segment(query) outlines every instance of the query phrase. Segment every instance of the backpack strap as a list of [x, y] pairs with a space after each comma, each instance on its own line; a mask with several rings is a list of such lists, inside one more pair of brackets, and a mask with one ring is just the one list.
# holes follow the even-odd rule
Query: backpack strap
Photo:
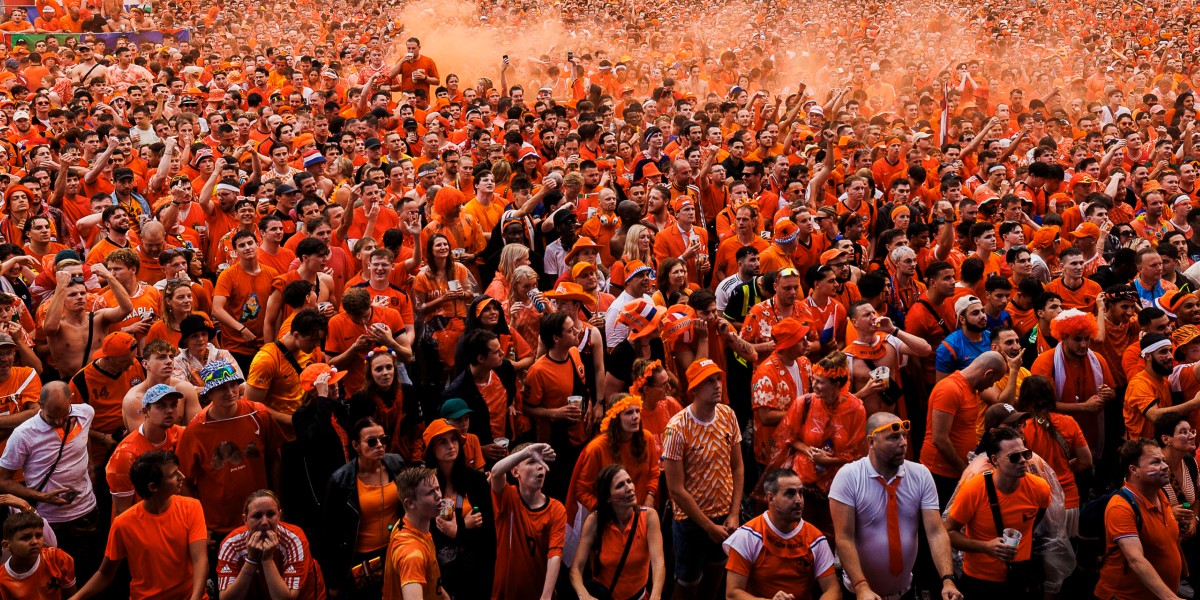
[[1131, 491], [1123, 487], [1118, 489], [1115, 493], [1124, 499], [1131, 507], [1134, 514], [1136, 527], [1140, 534], [1142, 529], [1143, 521], [1139, 506], [1136, 498]]
[[992, 470], [984, 473], [985, 485], [989, 503], [996, 531], [998, 537], [1002, 535], [1004, 528], [1000, 506], [997, 491], [994, 483]]

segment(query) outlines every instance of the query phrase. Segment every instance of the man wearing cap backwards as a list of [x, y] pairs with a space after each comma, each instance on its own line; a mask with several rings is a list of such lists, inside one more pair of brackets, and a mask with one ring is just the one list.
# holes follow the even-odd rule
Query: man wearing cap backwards
[[57, 378], [68, 379], [90, 362], [93, 350], [99, 349], [110, 325], [121, 322], [135, 309], [123, 285], [101, 264], [91, 266], [92, 272], [107, 282], [114, 295], [117, 306], [89, 311], [87, 305], [87, 290], [82, 277], [74, 277], [64, 271], [55, 272], [56, 286], [49, 302], [43, 326]]
[[107, 67], [97, 61], [92, 47], [88, 44], [84, 43], [78, 45], [76, 49], [78, 56], [77, 63], [69, 69], [69, 74], [72, 80], [77, 84], [82, 86], [86, 86], [90, 80], [97, 79], [103, 81], [106, 77]]
[[1153, 438], [1154, 422], [1162, 415], [1168, 413], [1180, 413], [1186, 415], [1200, 407], [1200, 394], [1180, 404], [1173, 406], [1168, 378], [1172, 375], [1175, 366], [1174, 351], [1170, 338], [1166, 335], [1151, 333], [1142, 337], [1139, 344], [1145, 365], [1145, 369], [1131, 378], [1125, 396], [1123, 411], [1127, 440], [1141, 437]]
[[935, 364], [936, 378], [939, 381], [954, 372], [963, 369], [991, 347], [990, 333], [987, 329], [987, 316], [983, 309], [982, 301], [977, 296], [967, 295], [957, 299], [954, 306], [959, 328], [947, 336], [937, 347]]
[[143, 454], [152, 450], [174, 451], [184, 430], [179, 423], [184, 395], [176, 386], [160, 383], [149, 387], [139, 398], [137, 412], [143, 421], [118, 444], [105, 468], [106, 478], [112, 498], [112, 514], [114, 518], [141, 500], [136, 494], [130, 478], [130, 469], [136, 459]]
[[284, 433], [263, 404], [239, 398], [244, 381], [229, 362], [216, 361], [206, 364], [201, 371], [201, 396], [209, 403], [187, 427], [180, 438], [177, 449], [186, 494], [198, 498], [203, 503], [210, 540], [218, 543], [232, 530], [243, 524], [241, 503], [254, 491], [265, 488], [277, 489], [280, 481], [280, 448], [284, 440]]
[[123, 399], [128, 390], [145, 379], [143, 368], [134, 360], [138, 342], [133, 336], [121, 330], [106, 335], [99, 351], [94, 354], [95, 359], [73, 376], [70, 381], [72, 401], [91, 405], [97, 412], [90, 432], [93, 444], [92, 451], [97, 466], [102, 465], [106, 456], [126, 434], [123, 410]]
[[672, 417], [664, 430], [662, 463], [674, 512], [676, 598], [688, 600], [715, 595], [725, 557], [721, 544], [738, 528], [744, 476], [741, 450], [741, 432], [733, 409], [722, 402], [724, 374], [712, 360], [704, 359], [691, 364], [686, 372], [692, 404]]

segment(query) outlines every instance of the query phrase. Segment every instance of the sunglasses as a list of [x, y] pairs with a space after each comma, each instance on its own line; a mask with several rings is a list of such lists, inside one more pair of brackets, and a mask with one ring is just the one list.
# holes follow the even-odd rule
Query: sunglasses
[[1025, 451], [1011, 453], [1007, 457], [1011, 464], [1018, 464], [1023, 460], [1027, 461], [1032, 459], [1033, 454], [1033, 450], [1029, 449], [1023, 450]]
[[70, 278], [70, 284], [83, 284], [85, 281], [83, 277], [77, 275]]
[[368, 437], [366, 440], [366, 445], [370, 448], [374, 448], [380, 445], [389, 445], [392, 436], [384, 434], [386, 435], [376, 437], [374, 436]]
[[911, 423], [907, 420], [902, 420], [904, 421], [893, 422], [879, 427], [871, 432], [871, 436], [881, 433], [889, 433], [908, 432], [911, 428]]
[[781, 270], [777, 276], [777, 280], [779, 278], [794, 276], [800, 276], [799, 272], [796, 268], [792, 267], [788, 267]]

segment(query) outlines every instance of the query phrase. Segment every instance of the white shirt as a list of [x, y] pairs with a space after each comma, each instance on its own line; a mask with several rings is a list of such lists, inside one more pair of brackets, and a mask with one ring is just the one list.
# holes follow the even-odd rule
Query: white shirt
[[48, 523], [63, 523], [85, 516], [97, 506], [88, 472], [88, 436], [95, 414], [94, 408], [86, 404], [72, 404], [69, 415], [74, 418], [72, 434], [63, 448], [62, 457], [54, 467], [62, 441], [59, 430], [55, 429], [38, 414], [22, 423], [14, 429], [0, 458], [0, 466], [11, 471], [24, 470], [25, 484], [32, 488], [38, 486], [53, 466], [53, 471], [41, 492], [67, 488], [80, 492], [74, 501], [62, 506], [45, 503], [37, 505], [38, 512]]
[[[619, 323], [617, 319], [625, 305], [636, 300], [633, 296], [624, 291], [620, 295], [616, 297], [606, 312], [605, 317], [605, 331], [606, 347], [610, 349], [613, 348], [628, 337], [628, 328], [626, 325]], [[652, 298], [646, 294], [641, 297], [649, 302], [652, 302]]]
[[566, 251], [562, 247], [561, 238], [547, 245], [544, 254], [544, 272], [548, 275], [559, 275], [567, 270], [565, 262]]
[[[896, 476], [901, 478], [897, 491], [902, 552], [904, 563], [899, 576], [892, 576], [889, 565], [887, 510], [888, 498], [886, 488], [876, 478], [880, 476], [871, 463], [868, 456], [846, 465], [836, 474], [829, 493], [830, 498], [855, 509], [856, 515], [855, 545], [859, 550], [859, 561], [865, 577], [873, 592], [885, 597], [903, 592], [911, 586], [912, 570], [917, 554], [918, 526], [922, 525], [921, 510], [939, 510], [937, 491], [928, 468], [918, 463], [906, 461], [900, 467]], [[849, 590], [850, 580], [843, 574], [843, 581]]]
[[723, 280], [719, 283], [716, 292], [716, 307], [718, 311], [724, 311], [734, 290], [746, 281], [741, 279], [739, 274], [736, 272]]

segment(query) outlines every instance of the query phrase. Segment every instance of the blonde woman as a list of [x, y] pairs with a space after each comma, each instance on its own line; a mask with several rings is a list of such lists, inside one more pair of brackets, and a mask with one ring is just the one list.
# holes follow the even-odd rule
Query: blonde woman
[[549, 311], [549, 303], [537, 288], [538, 274], [529, 266], [519, 266], [513, 272], [509, 281], [508, 299], [505, 304], [507, 321], [510, 327], [515, 329], [526, 340], [539, 340], [540, 319]]
[[621, 257], [613, 265], [610, 272], [610, 288], [609, 292], [615, 296], [622, 292], [625, 279], [625, 265], [631, 261], [636, 260], [657, 270], [657, 261], [654, 256], [654, 246], [655, 232], [650, 228], [641, 224], [635, 224], [630, 227], [625, 238], [625, 245]]
[[509, 295], [510, 281], [515, 270], [519, 267], [524, 266], [528, 267], [531, 263], [529, 258], [530, 252], [526, 246], [519, 244], [507, 244], [502, 248], [497, 270], [494, 278], [484, 294], [493, 297], [502, 305], [507, 306]]

